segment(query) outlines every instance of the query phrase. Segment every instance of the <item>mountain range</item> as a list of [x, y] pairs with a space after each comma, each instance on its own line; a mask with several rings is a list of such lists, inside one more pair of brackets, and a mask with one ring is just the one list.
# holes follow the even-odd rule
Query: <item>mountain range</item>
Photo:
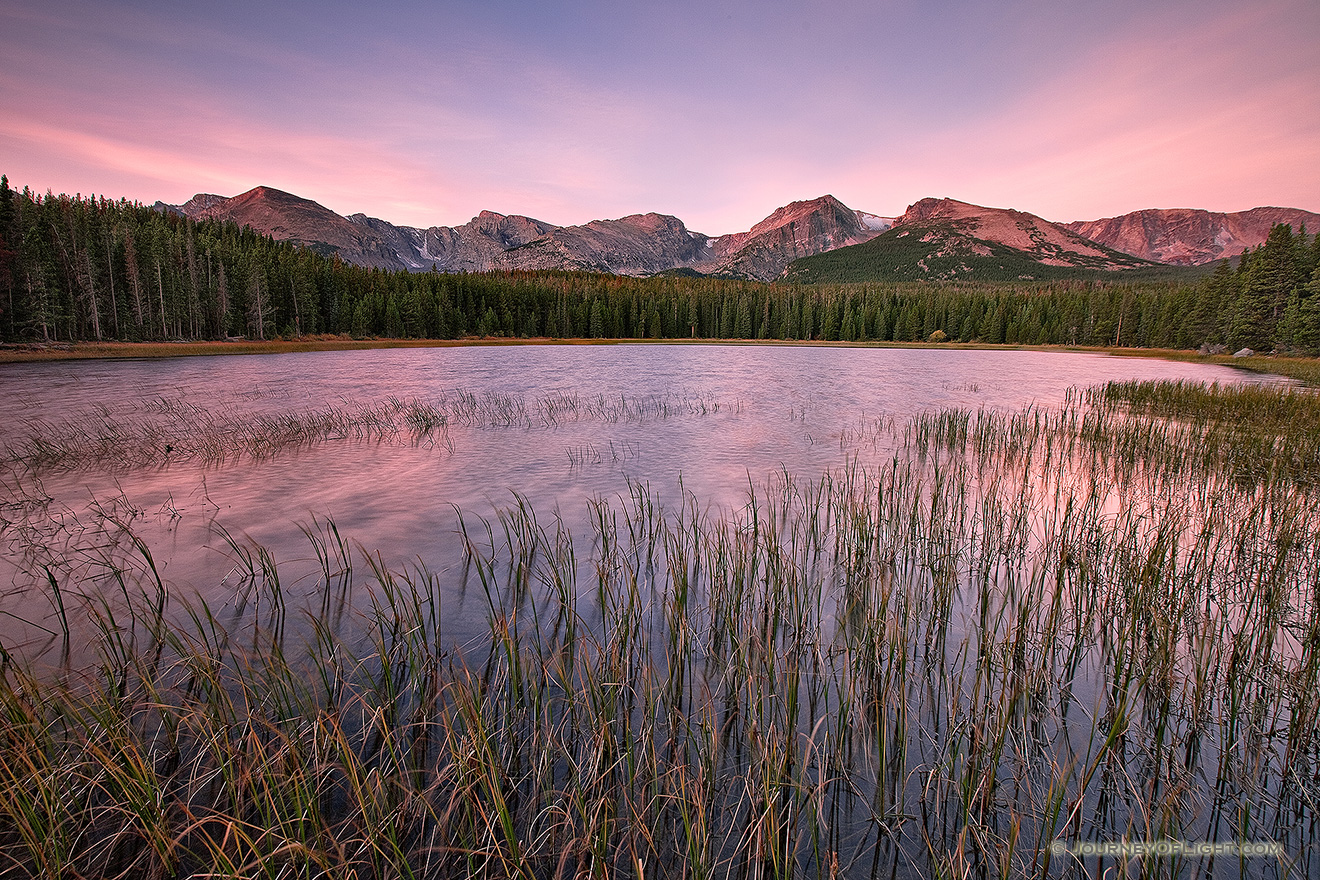
[[524, 216], [484, 211], [464, 225], [421, 228], [397, 225], [358, 213], [343, 217], [317, 203], [271, 187], [260, 186], [232, 198], [200, 193], [179, 207], [157, 203], [157, 208], [197, 219], [229, 220], [282, 241], [289, 241], [358, 265], [392, 270], [470, 272], [501, 270], [575, 270], [644, 276], [677, 269], [719, 276], [774, 280], [794, 259], [867, 241], [892, 225], [893, 220], [850, 209], [832, 196], [792, 203], [779, 209], [747, 231], [714, 237], [688, 229], [679, 218], [653, 212], [562, 227]]
[[1274, 222], [1320, 229], [1320, 215], [1296, 209], [1267, 207], [1229, 214], [1190, 209], [1152, 209], [1100, 220], [1058, 224], [1025, 212], [979, 206], [951, 199], [921, 199], [896, 218], [851, 209], [832, 195], [787, 204], [745, 232], [713, 236], [690, 230], [679, 218], [654, 212], [560, 227], [534, 218], [483, 211], [463, 226], [408, 227], [359, 214], [344, 217], [313, 201], [270, 187], [260, 186], [234, 197], [200, 193], [178, 207], [157, 202], [156, 208], [194, 218], [225, 220], [363, 266], [412, 271], [573, 270], [638, 275], [678, 272], [769, 281], [786, 276], [795, 280], [878, 280], [882, 278], [1044, 278], [1078, 270], [1109, 271], [1148, 268], [1160, 264], [1192, 266], [1234, 256], [1263, 242]]

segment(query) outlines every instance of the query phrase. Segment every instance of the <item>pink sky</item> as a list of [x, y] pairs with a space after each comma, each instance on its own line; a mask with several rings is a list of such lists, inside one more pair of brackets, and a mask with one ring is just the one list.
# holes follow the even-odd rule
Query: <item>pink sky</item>
[[1096, 3], [677, 3], [634, 9], [599, 3], [399, 4], [380, 9], [336, 3], [198, 7], [162, 2], [22, 2], [0, 9], [1, 168], [15, 186], [179, 203], [199, 191], [232, 195], [263, 183], [314, 199], [343, 214], [360, 212], [411, 225], [459, 224], [486, 208], [566, 224], [647, 211], [670, 213], [709, 235], [743, 230], [788, 201], [832, 193], [854, 208], [891, 216], [926, 195], [1026, 210], [1054, 220], [1092, 219], [1150, 207], [1197, 207], [1230, 212], [1270, 204], [1320, 211], [1320, 5], [1313, 1]]

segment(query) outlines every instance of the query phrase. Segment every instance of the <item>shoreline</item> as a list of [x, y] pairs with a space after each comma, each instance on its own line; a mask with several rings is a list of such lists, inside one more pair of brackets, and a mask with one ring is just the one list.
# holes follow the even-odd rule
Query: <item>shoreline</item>
[[1229, 366], [1254, 372], [1281, 375], [1313, 385], [1320, 385], [1320, 358], [1257, 356], [1237, 359], [1230, 355], [1204, 355], [1188, 350], [1016, 344], [798, 340], [677, 339], [583, 339], [480, 337], [456, 339], [352, 339], [332, 335], [297, 339], [222, 341], [30, 343], [0, 345], [0, 365], [23, 363], [97, 359], [149, 359], [203, 356], [251, 355], [406, 348], [431, 348], [545, 345], [726, 345], [906, 349], [1031, 351], [1102, 354], [1107, 356], [1149, 358]]

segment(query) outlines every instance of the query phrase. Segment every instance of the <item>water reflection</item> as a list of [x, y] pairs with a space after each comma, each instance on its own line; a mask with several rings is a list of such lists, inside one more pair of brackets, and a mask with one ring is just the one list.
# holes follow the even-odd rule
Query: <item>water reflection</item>
[[[679, 479], [707, 505], [736, 506], [747, 487], [781, 468], [808, 477], [856, 456], [875, 457], [887, 446], [874, 432], [869, 444], [852, 435], [884, 416], [899, 420], [925, 409], [947, 406], [1016, 408], [1028, 402], [1056, 403], [1069, 386], [1129, 376], [1239, 378], [1228, 369], [1154, 361], [1025, 352], [941, 351], [784, 347], [643, 345], [428, 349], [16, 365], [6, 369], [0, 416], [5, 447], [53, 422], [85, 430], [90, 412], [126, 422], [152, 410], [193, 410], [234, 422], [402, 400], [429, 402], [459, 394], [530, 404], [550, 399], [699, 402], [704, 409], [661, 417], [567, 419], [554, 425], [500, 423], [494, 418], [447, 426], [443, 444], [416, 442], [415, 436], [314, 437], [309, 445], [274, 450], [264, 461], [179, 461], [137, 437], [87, 466], [42, 476], [46, 490], [66, 506], [127, 491], [145, 512], [176, 511], [151, 539], [197, 546], [211, 516], [282, 551], [296, 535], [287, 524], [314, 514], [332, 516], [365, 545], [412, 555], [416, 537], [453, 533], [452, 506], [485, 515], [516, 491], [576, 518], [589, 498], [620, 493], [626, 479], [648, 484], [669, 501], [677, 497]], [[203, 589], [214, 572], [193, 554], [169, 558], [173, 575]], [[118, 474], [115, 465], [140, 459], [156, 466]]]
[[[686, 491], [712, 511], [741, 508], [749, 490], [780, 470], [807, 479], [847, 464], [876, 462], [893, 453], [897, 440], [887, 429], [920, 412], [946, 407], [1006, 409], [1061, 403], [1068, 388], [1119, 378], [1198, 378], [1214, 381], [1260, 381], [1227, 368], [1081, 354], [797, 347], [632, 345], [420, 349], [14, 365], [5, 369], [6, 394], [0, 400], [1, 443], [11, 451], [30, 435], [92, 437], [67, 467], [41, 469], [40, 488], [64, 522], [86, 516], [89, 500], [123, 497], [136, 514], [131, 521], [173, 583], [221, 604], [227, 596], [220, 582], [229, 565], [215, 526], [257, 542], [294, 566], [306, 554], [298, 524], [323, 516], [392, 565], [418, 559], [437, 572], [461, 566], [455, 510], [488, 517], [519, 493], [581, 534], [589, 527], [587, 501], [627, 495], [629, 482], [645, 486], [664, 504], [680, 504]], [[440, 410], [445, 423], [420, 433], [390, 406], [407, 402]], [[268, 445], [255, 448], [236, 438], [246, 430]], [[396, 423], [393, 431], [379, 428], [384, 410]], [[17, 584], [25, 577], [9, 562], [8, 580]]]

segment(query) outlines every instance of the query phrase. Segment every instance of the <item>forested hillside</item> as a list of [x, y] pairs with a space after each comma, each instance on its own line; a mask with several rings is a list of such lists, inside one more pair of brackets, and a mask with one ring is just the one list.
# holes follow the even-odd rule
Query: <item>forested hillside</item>
[[675, 275], [647, 278], [560, 272], [457, 274], [392, 272], [358, 267], [215, 220], [195, 221], [135, 203], [15, 191], [0, 177], [0, 336], [4, 341], [157, 340], [338, 334], [399, 337], [501, 336], [875, 340], [916, 341], [932, 338], [999, 343], [1114, 345], [1196, 348], [1204, 343], [1320, 353], [1320, 242], [1277, 225], [1265, 245], [1200, 282], [1067, 280], [1005, 283], [984, 281], [829, 284], [770, 284]]

